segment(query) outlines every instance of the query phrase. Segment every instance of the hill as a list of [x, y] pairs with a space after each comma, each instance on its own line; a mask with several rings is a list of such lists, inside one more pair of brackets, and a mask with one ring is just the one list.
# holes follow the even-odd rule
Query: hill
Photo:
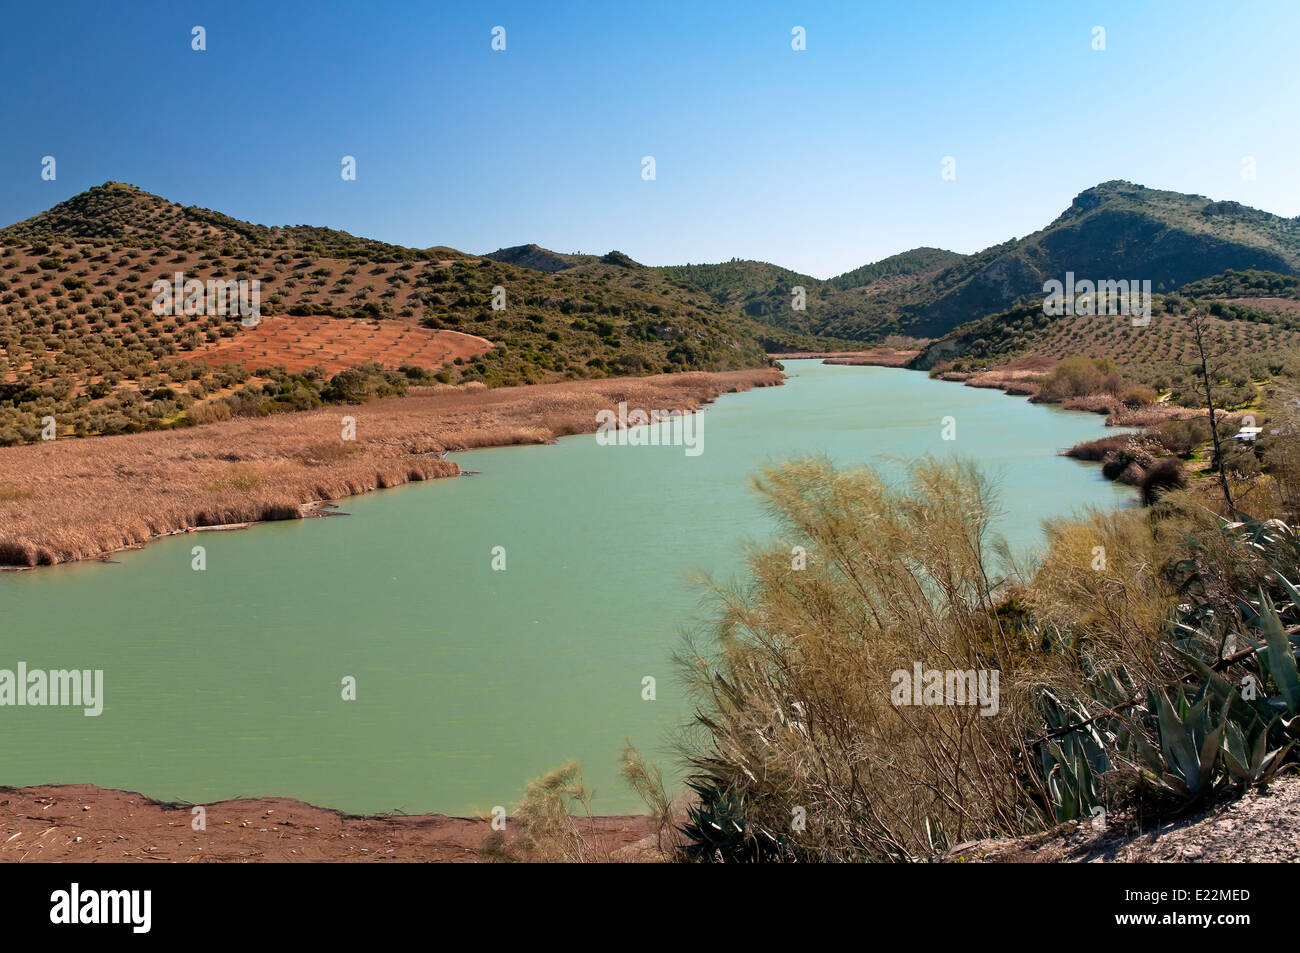
[[[411, 249], [316, 226], [265, 226], [173, 202], [123, 183], [105, 183], [0, 231], [0, 444], [35, 441], [45, 417], [55, 416], [62, 433], [119, 433], [401, 393], [412, 384], [481, 382], [489, 386], [690, 370], [722, 370], [760, 366], [766, 352], [858, 350], [865, 344], [931, 342], [915, 364], [982, 366], [1020, 357], [1104, 356], [1131, 370], [1125, 379], [1178, 391], [1188, 340], [1181, 316], [1192, 306], [1208, 311], [1234, 357], [1250, 358], [1234, 370], [1239, 395], [1270, 372], [1257, 352], [1300, 346], [1300, 222], [1227, 202], [1113, 181], [1083, 191], [1057, 219], [1039, 231], [968, 256], [932, 247], [915, 248], [824, 281], [768, 262], [734, 259], [725, 263], [646, 267], [623, 253], [561, 254], [530, 243], [479, 256], [444, 247]], [[1080, 278], [1150, 280], [1166, 320], [1135, 330], [1123, 320], [1043, 315], [1043, 283], [1069, 272]], [[178, 274], [209, 283], [258, 281], [261, 319], [251, 328], [230, 312], [153, 313], [154, 283]]]
[[1129, 316], [1046, 315], [1040, 301], [1032, 301], [965, 323], [927, 345], [909, 366], [934, 372], [966, 373], [1013, 362], [1045, 366], [1070, 356], [1105, 358], [1121, 371], [1125, 382], [1169, 392], [1173, 402], [1194, 406], [1202, 402], [1196, 370], [1195, 342], [1190, 316], [1194, 311], [1203, 315], [1206, 338], [1218, 369], [1224, 406], [1249, 406], [1255, 402], [1258, 385], [1274, 379], [1300, 380], [1300, 279], [1268, 271], [1230, 271], [1181, 286], [1176, 292], [1154, 295], [1150, 325], [1134, 326]]
[[[750, 324], [735, 309], [622, 255], [573, 256], [568, 270], [552, 274], [447, 248], [410, 249], [315, 226], [259, 226], [202, 208], [184, 207], [123, 183], [108, 182], [0, 232], [0, 444], [35, 441], [47, 416], [54, 416], [61, 434], [119, 433], [401, 393], [411, 384], [481, 382], [489, 386], [690, 370], [721, 370], [761, 366], [765, 359]], [[155, 281], [172, 282], [176, 273], [205, 283], [260, 282], [259, 321], [250, 328], [228, 302], [199, 293], [191, 310], [177, 307], [155, 314]]]
[[[932, 338], [942, 336], [965, 322], [1001, 312], [1030, 300], [1042, 300], [1044, 282], [1074, 272], [1079, 278], [1151, 280], [1154, 291], [1164, 292], [1229, 271], [1261, 270], [1288, 276], [1300, 275], [1300, 219], [1287, 219], [1238, 204], [1114, 181], [1082, 191], [1059, 217], [1039, 231], [968, 256], [933, 248], [917, 248], [822, 282], [767, 263], [735, 260], [723, 264], [679, 266], [665, 269], [767, 324], [808, 334], [874, 344], [893, 334]], [[806, 311], [791, 309], [791, 289], [797, 284], [807, 289]]]
[[1214, 202], [1205, 197], [1151, 189], [1116, 180], [1083, 191], [1053, 223], [1029, 236], [982, 252], [936, 279], [932, 300], [914, 305], [910, 312], [927, 332], [943, 332], [967, 319], [1001, 310], [1025, 297], [1041, 299], [1044, 281], [1063, 280], [1068, 271], [1081, 278], [1150, 280], [1156, 292], [1171, 291], [1187, 283], [1235, 269], [1260, 269], [1286, 274], [1300, 274], [1300, 220], [1283, 218], [1229, 202]]
[[828, 280], [825, 284], [839, 290], [850, 290], [864, 287], [880, 279], [895, 276], [911, 276], [936, 274], [946, 269], [960, 265], [968, 256], [937, 248], [919, 247], [858, 268]]
[[560, 254], [541, 247], [535, 244], [528, 244], [501, 249], [483, 256], [493, 260], [523, 268], [549, 273], [553, 273], [582, 264], [588, 264], [597, 260], [596, 255]]

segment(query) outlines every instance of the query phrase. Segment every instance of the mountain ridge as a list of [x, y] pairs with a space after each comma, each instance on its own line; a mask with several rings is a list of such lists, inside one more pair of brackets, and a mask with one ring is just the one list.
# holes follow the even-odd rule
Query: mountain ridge
[[[111, 181], [81, 192], [45, 211], [0, 230], [2, 243], [74, 240], [174, 249], [251, 248], [371, 262], [496, 263], [529, 274], [594, 281], [614, 279], [655, 286], [655, 293], [703, 301], [739, 322], [741, 335], [759, 339], [768, 350], [878, 343], [890, 337], [938, 339], [977, 319], [1006, 312], [1041, 297], [1043, 283], [1072, 271], [1080, 278], [1151, 280], [1154, 291], [1165, 292], [1229, 272], [1257, 270], [1283, 275], [1300, 275], [1300, 217], [1288, 219], [1235, 202], [1164, 190], [1116, 179], [1083, 189], [1057, 217], [1035, 232], [967, 255], [932, 246], [909, 249], [822, 280], [773, 263], [735, 258], [714, 264], [645, 266], [616, 250], [604, 255], [556, 252], [533, 243], [506, 247], [478, 256], [446, 246], [413, 248], [360, 237], [327, 226], [258, 226], [206, 208], [184, 206], [125, 183]], [[455, 328], [455, 315], [444, 312], [434, 318]]]

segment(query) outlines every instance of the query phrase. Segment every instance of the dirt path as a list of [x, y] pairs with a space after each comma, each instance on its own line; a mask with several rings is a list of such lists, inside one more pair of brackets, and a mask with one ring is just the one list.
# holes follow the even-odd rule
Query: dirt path
[[[286, 798], [237, 799], [204, 805], [206, 830], [193, 830], [192, 805], [165, 805], [138, 794], [83, 784], [0, 789], [0, 862], [273, 862], [328, 861], [471, 862], [490, 825], [487, 820], [432, 815], [355, 817]], [[588, 840], [603, 854], [629, 849], [651, 835], [650, 820], [642, 815], [594, 818]], [[587, 832], [587, 820], [577, 823]]]

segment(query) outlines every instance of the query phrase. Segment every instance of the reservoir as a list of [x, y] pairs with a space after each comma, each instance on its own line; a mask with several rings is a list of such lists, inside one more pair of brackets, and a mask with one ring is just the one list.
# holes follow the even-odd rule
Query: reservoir
[[[1064, 447], [1105, 434], [1101, 416], [1069, 412], [903, 370], [788, 361], [786, 385], [722, 397], [703, 411], [696, 455], [679, 446], [600, 445], [594, 433], [563, 438], [554, 445], [477, 450], [453, 458], [472, 476], [412, 484], [338, 502], [347, 517], [265, 524], [245, 531], [187, 534], [116, 556], [117, 564], [85, 563], [0, 575], [0, 668], [103, 670], [102, 714], [87, 717], [81, 707], [0, 707], [0, 784], [89, 783], [196, 803], [243, 796], [288, 796], [347, 811], [466, 814], [514, 804], [526, 781], [568, 760], [579, 761], [602, 814], [640, 809], [616, 776], [625, 738], [673, 774], [672, 734], [691, 714], [670, 660], [685, 630], [705, 627], [711, 610], [695, 575], [730, 581], [742, 570], [743, 546], [771, 540], [774, 528], [747, 483], [760, 466], [801, 455], [822, 454], [842, 465], [869, 463], [901, 478], [906, 461], [926, 454], [974, 457], [998, 480], [1004, 512], [997, 529], [1020, 551], [1042, 545], [1041, 520], [1083, 509], [1133, 505], [1134, 491], [1105, 481], [1098, 468], [1057, 456]], [[206, 548], [206, 570], [191, 569], [195, 544]], [[347, 678], [355, 679], [355, 701], [342, 698]], [[647, 677], [654, 680], [654, 700], [643, 697]]]

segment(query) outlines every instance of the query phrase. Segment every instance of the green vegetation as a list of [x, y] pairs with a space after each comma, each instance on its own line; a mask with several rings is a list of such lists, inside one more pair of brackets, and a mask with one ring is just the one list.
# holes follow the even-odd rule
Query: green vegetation
[[1122, 382], [1111, 361], [1105, 357], [1090, 358], [1074, 356], [1065, 358], [1042, 379], [1040, 395], [1047, 401], [1056, 401], [1071, 397], [1081, 397], [1104, 393], [1117, 396]]
[[[1048, 550], [1035, 565], [1018, 566], [988, 531], [997, 504], [987, 481], [968, 464], [918, 463], [905, 487], [891, 486], [870, 470], [838, 470], [823, 461], [804, 460], [766, 470], [756, 485], [783, 526], [778, 542], [749, 553], [750, 585], [717, 589], [717, 627], [693, 641], [681, 664], [695, 691], [699, 713], [689, 746], [694, 802], [684, 827], [685, 855], [706, 861], [903, 860], [927, 857], [968, 840], [1041, 831], [1063, 820], [1090, 819], [1095, 809], [1156, 819], [1266, 780], [1295, 759], [1300, 732], [1300, 685], [1291, 631], [1300, 623], [1300, 537], [1274, 517], [1295, 518], [1292, 474], [1258, 476], [1289, 484], [1283, 496], [1255, 495], [1256, 515], [1230, 521], [1209, 510], [1214, 499], [1189, 490], [1171, 491], [1153, 509], [1094, 514], [1050, 525]], [[939, 695], [922, 705], [900, 701], [894, 687], [919, 664], [927, 669], [999, 673], [996, 711]], [[1288, 455], [1300, 448], [1300, 429], [1284, 434]], [[791, 564], [794, 545], [807, 551], [803, 567]]]
[[[194, 277], [260, 280], [264, 316], [315, 316], [470, 333], [497, 344], [488, 353], [422, 369], [438, 385], [477, 381], [490, 386], [691, 370], [723, 370], [760, 365], [764, 351], [844, 350], [891, 341], [936, 337], [914, 366], [972, 371], [1024, 356], [1105, 358], [1113, 364], [1125, 387], [1109, 396], [1133, 404], [1149, 389], [1187, 407], [1201, 405], [1196, 374], [1186, 366], [1192, 346], [1188, 315], [1202, 313], [1223, 341], [1215, 401], [1223, 409], [1252, 407], [1268, 382], [1290, 380], [1300, 368], [1300, 223], [1233, 204], [1111, 181], [1081, 193], [1057, 220], [1035, 234], [969, 256], [920, 247], [824, 281], [753, 260], [647, 269], [617, 250], [602, 256], [556, 253], [531, 245], [500, 250], [480, 259], [449, 248], [407, 249], [325, 228], [255, 226], [206, 209], [180, 206], [121, 183], [106, 183], [0, 233], [0, 442], [35, 440], [41, 417], [55, 415], [61, 436], [171, 427], [257, 406], [235, 391], [284, 383], [254, 376], [255, 364], [275, 365], [278, 355], [270, 349], [239, 365], [202, 356], [245, 333], [237, 319], [219, 316], [155, 316], [150, 309], [152, 281], [179, 271]], [[1070, 270], [1081, 277], [1150, 278], [1156, 291], [1152, 325], [1136, 329], [1123, 317], [1048, 317], [1041, 308], [1042, 282]], [[507, 310], [492, 310], [495, 287], [506, 289]], [[805, 311], [791, 307], [795, 286], [805, 288]]]
[[850, 290], [866, 287], [881, 278], [942, 273], [948, 269], [960, 266], [968, 256], [937, 248], [919, 247], [852, 270], [828, 280], [826, 285], [839, 290]]
[[1300, 278], [1256, 269], [1241, 271], [1229, 269], [1222, 274], [1186, 284], [1177, 289], [1180, 295], [1198, 299], [1224, 299], [1250, 297], [1279, 297], [1300, 300]]
[[1293, 330], [1285, 318], [1275, 313], [1254, 317], [1227, 313], [1210, 302], [1180, 295], [1154, 296], [1151, 325], [1135, 328], [1127, 316], [1047, 316], [1039, 303], [1027, 304], [962, 325], [943, 338], [930, 343], [911, 365], [918, 368], [966, 371], [998, 365], [1024, 357], [1076, 358], [1083, 356], [1110, 362], [1126, 387], [1141, 387], [1168, 394], [1175, 405], [1187, 407], [1204, 407], [1204, 393], [1200, 393], [1193, 318], [1202, 318], [1216, 357], [1215, 401], [1221, 409], [1248, 407], [1258, 399], [1257, 382], [1300, 380], [1300, 323]]
[[[765, 357], [749, 320], [694, 287], [638, 265], [624, 255], [566, 256], [567, 272], [553, 275], [444, 248], [410, 249], [307, 226], [267, 228], [202, 209], [182, 207], [128, 185], [107, 182], [0, 233], [0, 445], [36, 441], [45, 416], [55, 417], [60, 437], [133, 432], [399, 393], [408, 384], [480, 383], [491, 386], [695, 370], [724, 370], [760, 366]], [[154, 315], [152, 284], [177, 272], [189, 278], [256, 279], [261, 283], [261, 316], [269, 323], [286, 316], [323, 315], [385, 327], [449, 329], [483, 337], [497, 345], [486, 353], [432, 367], [364, 368], [328, 375], [318, 367], [284, 371], [281, 352], [269, 347], [242, 364], [204, 357], [209, 349], [238, 341], [247, 332], [237, 315]], [[312, 351], [325, 365], [332, 336], [326, 329]], [[493, 288], [505, 288], [506, 310], [492, 310]]]
[[[931, 248], [918, 248], [822, 282], [764, 263], [735, 260], [717, 265], [680, 266], [666, 270], [776, 326], [811, 334], [872, 343], [890, 334], [939, 338], [973, 317], [1005, 313], [1022, 305], [1041, 308], [1043, 282], [1074, 272], [1079, 278], [1151, 280], [1154, 293], [1165, 293], [1234, 270], [1246, 275], [1262, 269], [1286, 278], [1300, 273], [1300, 220], [1283, 218], [1240, 205], [1113, 181], [1083, 191], [1060, 217], [1038, 232], [966, 256]], [[1189, 293], [1208, 297], [1260, 295], [1265, 287], [1274, 296], [1292, 287], [1273, 280], [1264, 283], [1207, 286]], [[798, 283], [808, 289], [807, 311], [790, 309], [790, 288]]]

